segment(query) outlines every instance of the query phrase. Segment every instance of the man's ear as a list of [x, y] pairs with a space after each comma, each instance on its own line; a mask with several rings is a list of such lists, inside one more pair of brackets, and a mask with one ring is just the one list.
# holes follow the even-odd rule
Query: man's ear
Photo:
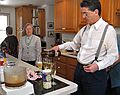
[[97, 16], [99, 13], [98, 9], [94, 9], [96, 10], [94, 11]]

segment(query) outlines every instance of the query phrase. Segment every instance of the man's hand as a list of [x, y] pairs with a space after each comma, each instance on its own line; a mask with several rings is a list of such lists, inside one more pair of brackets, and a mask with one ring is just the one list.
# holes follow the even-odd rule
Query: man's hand
[[58, 51], [59, 50], [59, 46], [55, 46], [49, 50], [53, 50]]
[[84, 70], [84, 71], [88, 72], [92, 72], [92, 73], [98, 70], [99, 68], [97, 64], [95, 63], [93, 63], [86, 66], [83, 66]]

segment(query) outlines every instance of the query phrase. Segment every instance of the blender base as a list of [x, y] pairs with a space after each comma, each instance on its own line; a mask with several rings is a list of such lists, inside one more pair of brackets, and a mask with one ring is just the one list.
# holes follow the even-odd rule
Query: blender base
[[5, 84], [2, 84], [2, 87], [4, 95], [17, 95], [15, 94], [20, 95], [29, 95], [34, 93], [34, 89], [32, 84], [31, 83], [27, 81], [25, 85], [21, 87], [15, 88], [17, 87], [13, 88], [15, 87], [11, 88], [9, 88], [5, 87]]

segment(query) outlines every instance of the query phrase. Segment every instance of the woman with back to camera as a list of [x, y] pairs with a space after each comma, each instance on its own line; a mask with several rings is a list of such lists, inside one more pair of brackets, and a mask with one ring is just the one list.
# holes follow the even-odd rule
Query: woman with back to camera
[[12, 34], [13, 32], [13, 28], [11, 26], [7, 26], [9, 27], [6, 27], [6, 32], [7, 36], [3, 42], [1, 44], [2, 50], [3, 48], [6, 52], [7, 53], [15, 57], [18, 57], [18, 42], [17, 37]]
[[31, 23], [27, 23], [24, 28], [25, 36], [24, 36], [20, 39], [19, 46], [19, 52], [18, 59], [20, 59], [30, 64], [35, 66], [35, 62], [39, 60], [40, 62], [41, 58], [41, 39], [37, 36], [33, 35], [33, 25]]

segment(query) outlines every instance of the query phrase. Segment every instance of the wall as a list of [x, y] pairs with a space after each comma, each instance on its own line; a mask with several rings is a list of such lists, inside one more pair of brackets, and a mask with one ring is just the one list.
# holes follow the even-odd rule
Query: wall
[[[14, 30], [13, 34], [16, 34], [15, 25], [15, 8], [11, 7], [0, 6], [0, 13], [6, 13], [10, 14], [10, 26], [14, 27], [13, 28], [13, 32]], [[1, 22], [0, 21], [0, 23], [1, 23]]]
[[46, 37], [43, 39], [45, 40], [47, 44], [47, 48], [51, 48], [51, 45], [54, 44], [55, 41], [53, 40], [55, 39], [54, 36], [50, 37], [48, 37], [48, 31], [54, 31], [54, 29], [48, 29], [47, 27], [47, 23], [50, 22], [54, 22], [54, 6], [52, 5], [44, 5], [40, 8], [44, 8], [46, 13], [45, 15], [46, 17]]

